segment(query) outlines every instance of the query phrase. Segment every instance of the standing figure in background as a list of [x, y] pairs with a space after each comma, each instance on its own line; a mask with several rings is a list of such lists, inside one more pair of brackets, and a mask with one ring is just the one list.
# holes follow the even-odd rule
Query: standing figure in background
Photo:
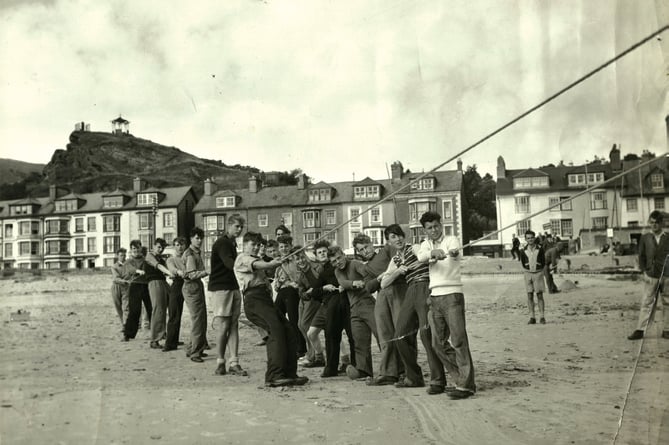
[[527, 295], [530, 318], [528, 324], [536, 324], [536, 320], [534, 298], [534, 294], [536, 294], [540, 315], [540, 323], [545, 324], [543, 291], [544, 293], [544, 268], [546, 264], [545, 255], [542, 247], [537, 244], [537, 240], [533, 231], [529, 230], [525, 232], [525, 238], [527, 245], [521, 252], [520, 260], [521, 264], [524, 269], [524, 279]]
[[166, 260], [166, 264], [173, 277], [168, 298], [168, 319], [166, 331], [166, 338], [162, 351], [166, 352], [177, 349], [179, 342], [180, 329], [184, 300], [182, 288], [184, 282], [185, 266], [182, 260], [182, 256], [186, 248], [187, 240], [183, 237], [176, 237], [173, 242], [175, 254]]
[[111, 289], [112, 299], [114, 305], [121, 324], [121, 329], [123, 330], [128, 311], [128, 297], [127, 293], [128, 289], [128, 282], [123, 277], [123, 266], [126, 260], [127, 252], [125, 248], [119, 248], [116, 253], [117, 257], [117, 261], [111, 266], [112, 278], [112, 285]]
[[207, 320], [206, 303], [202, 278], [208, 275], [206, 271], [204, 263], [201, 256], [201, 247], [204, 237], [204, 231], [198, 227], [191, 229], [190, 238], [190, 245], [185, 251], [182, 258], [185, 268], [183, 291], [184, 299], [189, 310], [192, 324], [191, 329], [190, 345], [188, 345], [186, 354], [193, 362], [202, 363], [204, 358], [208, 355], [204, 351], [207, 342], [206, 338]]

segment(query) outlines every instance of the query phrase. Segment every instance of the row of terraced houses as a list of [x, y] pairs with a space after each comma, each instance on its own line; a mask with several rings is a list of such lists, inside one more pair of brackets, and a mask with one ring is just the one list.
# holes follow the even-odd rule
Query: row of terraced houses
[[[186, 236], [195, 225], [205, 230], [204, 252], [207, 256], [216, 238], [223, 233], [230, 214], [241, 214], [247, 221], [247, 230], [259, 232], [268, 239], [273, 237], [276, 226], [283, 223], [292, 231], [296, 244], [307, 244], [322, 236], [348, 250], [357, 233], [366, 233], [376, 245], [384, 244], [383, 229], [393, 223], [401, 224], [411, 242], [417, 243], [424, 237], [419, 217], [427, 210], [435, 210], [443, 215], [444, 232], [463, 239], [463, 175], [461, 161], [456, 170], [435, 172], [415, 181], [421, 175], [405, 171], [400, 162], [394, 162], [389, 179], [376, 180], [367, 177], [359, 181], [310, 183], [305, 175], [300, 176], [296, 185], [273, 186], [272, 174], [250, 177], [248, 187], [234, 190], [219, 188], [214, 179], [204, 180], [204, 195], [198, 197], [191, 187], [152, 188], [143, 179], [135, 178], [132, 189], [97, 193], [75, 194], [52, 184], [49, 196], [0, 202], [0, 263], [3, 268], [48, 269], [103, 267], [112, 264], [117, 249], [136, 239], [149, 246], [157, 236], [170, 242], [177, 236]], [[614, 241], [634, 245], [645, 229], [648, 216], [652, 210], [666, 210], [669, 193], [669, 162], [664, 155], [642, 169], [631, 171], [612, 183], [607, 180], [653, 158], [647, 151], [640, 158], [630, 154], [622, 160], [619, 148], [614, 146], [607, 160], [601, 159], [579, 166], [563, 165], [535, 168], [507, 169], [503, 157], [498, 157], [496, 194], [497, 222], [499, 228], [509, 227], [492, 238], [476, 244], [471, 251], [497, 256], [509, 255], [512, 234], [522, 235], [527, 229], [555, 234], [566, 240], [579, 239], [582, 250], [595, 249]], [[391, 198], [368, 211], [371, 206], [392, 194]], [[533, 216], [536, 212], [557, 204], [552, 210]]]

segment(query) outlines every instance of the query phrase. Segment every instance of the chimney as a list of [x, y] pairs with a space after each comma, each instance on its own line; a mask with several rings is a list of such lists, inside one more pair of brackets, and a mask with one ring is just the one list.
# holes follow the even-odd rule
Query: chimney
[[400, 161], [396, 161], [391, 164], [391, 180], [394, 182], [401, 181], [404, 170], [403, 172], [403, 166]]
[[49, 199], [52, 203], [53, 202], [56, 200], [57, 196], [57, 189], [56, 185], [52, 184], [49, 187]]
[[308, 181], [306, 175], [303, 173], [298, 176], [298, 181], [297, 188], [300, 190], [302, 190], [306, 188]]
[[457, 162], [457, 170], [461, 172], [462, 172], [462, 163], [461, 159], [458, 159]]
[[204, 195], [207, 196], [212, 196], [216, 191], [216, 184], [211, 177], [204, 180]]
[[622, 170], [621, 154], [619, 149], [616, 144], [613, 144], [613, 146], [609, 154], [609, 159], [613, 172]]
[[143, 180], [139, 177], [135, 177], [133, 180], [133, 189], [136, 193], [140, 192], [145, 188], [145, 184]]
[[499, 156], [497, 160], [497, 170], [496, 175], [497, 173], [497, 179], [504, 179], [506, 174], [505, 162], [502, 156]]
[[249, 192], [252, 193], [257, 193], [257, 192], [260, 187], [260, 182], [259, 178], [254, 175], [251, 175], [249, 179]]

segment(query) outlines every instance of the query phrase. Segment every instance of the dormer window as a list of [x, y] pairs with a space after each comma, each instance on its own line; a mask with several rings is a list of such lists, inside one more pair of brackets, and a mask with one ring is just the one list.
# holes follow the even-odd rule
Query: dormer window
[[377, 185], [369, 185], [365, 186], [354, 186], [354, 199], [362, 199], [375, 198], [379, 198], [380, 194], [380, 187]]
[[31, 214], [33, 213], [33, 209], [31, 205], [15, 205], [10, 207], [10, 211], [11, 215], [24, 215]]
[[434, 178], [424, 178], [420, 180], [415, 182], [411, 185], [411, 189], [414, 190], [434, 190]]
[[535, 177], [521, 177], [513, 179], [513, 185], [514, 189], [520, 189], [543, 188], [547, 188], [549, 185], [549, 181], [547, 176], [537, 176]]
[[327, 189], [313, 189], [309, 191], [309, 202], [316, 202], [331, 201], [331, 190]]
[[230, 208], [235, 207], [235, 197], [233, 196], [226, 196], [224, 197], [217, 197], [216, 200], [216, 207], [219, 208]]
[[157, 193], [141, 193], [137, 195], [137, 205], [140, 206], [150, 206], [158, 203], [158, 197]]
[[664, 189], [663, 176], [662, 174], [656, 173], [657, 174], [653, 174], [650, 176], [651, 184], [652, 189], [658, 189], [662, 190]]
[[103, 200], [103, 208], [119, 208], [123, 206], [123, 197], [121, 196], [115, 196], [111, 197], [104, 197]]
[[55, 211], [58, 212], [64, 212], [77, 210], [77, 200], [75, 199], [71, 199], [69, 200], [60, 200], [55, 202]]
[[589, 173], [586, 175], [585, 173], [571, 174], [568, 175], [568, 182], [569, 186], [582, 186], [604, 182], [604, 172], [596, 172], [594, 173]]

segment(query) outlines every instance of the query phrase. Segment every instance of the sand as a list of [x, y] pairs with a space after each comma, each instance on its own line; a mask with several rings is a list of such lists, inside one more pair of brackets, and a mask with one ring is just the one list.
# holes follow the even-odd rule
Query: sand
[[[0, 443], [5, 444], [52, 443], [79, 444], [136, 443], [233, 444], [273, 443], [394, 444], [592, 444], [613, 443], [629, 387], [632, 383], [617, 443], [640, 444], [669, 443], [669, 340], [661, 339], [658, 323], [652, 324], [639, 355], [641, 343], [625, 340], [636, 324], [641, 284], [631, 275], [596, 274], [611, 265], [611, 258], [572, 257], [571, 272], [556, 275], [556, 282], [566, 290], [547, 297], [546, 325], [529, 325], [523, 286], [517, 263], [509, 259], [468, 258], [463, 266], [468, 329], [479, 392], [468, 400], [452, 401], [445, 395], [428, 396], [423, 388], [370, 387], [344, 376], [321, 380], [319, 368], [300, 371], [311, 379], [304, 387], [270, 389], [263, 386], [265, 349], [253, 345], [259, 338], [252, 328], [241, 326], [240, 360], [250, 376], [215, 376], [215, 351], [200, 365], [187, 360], [182, 349], [170, 352], [148, 349], [148, 331], [141, 330], [137, 339], [122, 343], [109, 291], [110, 276], [106, 271], [32, 274], [17, 274], [0, 280], [0, 336], [3, 346], [0, 361]], [[20, 309], [30, 311], [30, 321], [10, 321], [10, 314]], [[428, 379], [426, 357], [421, 347], [418, 358]], [[190, 327], [186, 308], [182, 328], [182, 341]], [[622, 257], [620, 266], [634, 267], [633, 257]], [[212, 343], [216, 337], [211, 328], [207, 336]], [[375, 367], [380, 358], [375, 346]], [[636, 358], [639, 366], [632, 379]]]

